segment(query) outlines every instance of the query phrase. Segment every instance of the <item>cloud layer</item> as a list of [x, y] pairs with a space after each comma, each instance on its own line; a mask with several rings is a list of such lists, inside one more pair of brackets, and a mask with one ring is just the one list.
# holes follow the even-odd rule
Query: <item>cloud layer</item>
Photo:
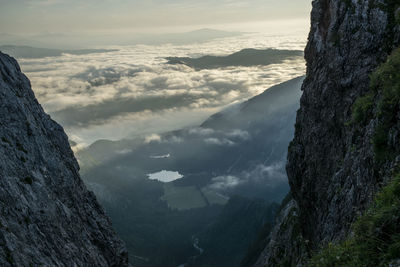
[[[227, 55], [247, 47], [262, 48], [301, 49], [305, 42], [305, 38], [293, 36], [281, 36], [269, 37], [257, 35], [244, 37], [235, 37], [211, 41], [207, 43], [187, 45], [162, 45], [154, 46], [142, 45], [118, 47], [118, 51], [85, 55], [65, 55], [58, 57], [20, 60], [22, 68], [31, 80], [34, 91], [47, 112], [65, 127], [68, 133], [76, 142], [88, 144], [100, 138], [117, 139], [129, 136], [148, 135], [200, 124], [207, 116], [227, 106], [244, 100], [262, 92], [268, 87], [303, 74], [305, 69], [303, 58], [297, 58], [268, 66], [236, 67], [197, 71], [187, 66], [166, 64], [165, 56], [183, 56], [196, 57], [208, 54], [219, 55]], [[245, 133], [237, 132], [231, 134], [237, 138], [247, 138]], [[211, 143], [226, 143], [226, 140], [207, 140]]]

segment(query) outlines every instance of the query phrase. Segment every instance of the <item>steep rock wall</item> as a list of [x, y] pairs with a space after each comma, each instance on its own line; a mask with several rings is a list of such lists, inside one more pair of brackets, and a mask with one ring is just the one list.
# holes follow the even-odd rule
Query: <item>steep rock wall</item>
[[[368, 92], [370, 85], [370, 73], [384, 61], [394, 48], [399, 46], [400, 29], [396, 17], [399, 10], [399, 2], [394, 0], [314, 0], [311, 16], [311, 31], [305, 53], [307, 64], [307, 75], [302, 88], [304, 92], [301, 101], [301, 107], [297, 115], [295, 138], [289, 147], [287, 170], [292, 193], [295, 203], [288, 207], [293, 210], [286, 216], [280, 216], [270, 243], [258, 261], [257, 266], [273, 266], [281, 264], [298, 265], [304, 263], [312, 251], [317, 250], [328, 242], [334, 242], [343, 238], [348, 234], [351, 224], [368, 205], [380, 186], [386, 182], [394, 162], [377, 162], [371, 142], [375, 128], [379, 121], [373, 119], [361, 126], [352, 124], [352, 107], [356, 99]], [[392, 146], [398, 150], [399, 146], [398, 138], [393, 138]]]
[[22, 74], [16, 60], [0, 52], [0, 266], [128, 266], [126, 249], [112, 229], [111, 223], [92, 193], [87, 190], [78, 173], [79, 167], [70, 148], [67, 137], [62, 128], [47, 115], [35, 98], [28, 79]]

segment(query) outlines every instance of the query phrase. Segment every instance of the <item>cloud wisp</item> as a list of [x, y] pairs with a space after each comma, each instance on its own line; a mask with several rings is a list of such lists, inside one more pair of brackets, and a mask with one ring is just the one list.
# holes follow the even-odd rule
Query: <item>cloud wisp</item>
[[223, 194], [231, 194], [238, 190], [243, 186], [253, 185], [263, 187], [267, 187], [271, 189], [278, 188], [283, 185], [287, 184], [287, 177], [285, 169], [285, 164], [284, 160], [279, 162], [276, 162], [270, 165], [259, 164], [248, 170], [243, 170], [242, 172], [233, 174], [219, 176], [212, 178], [210, 182], [207, 186], [207, 188], [213, 191]]

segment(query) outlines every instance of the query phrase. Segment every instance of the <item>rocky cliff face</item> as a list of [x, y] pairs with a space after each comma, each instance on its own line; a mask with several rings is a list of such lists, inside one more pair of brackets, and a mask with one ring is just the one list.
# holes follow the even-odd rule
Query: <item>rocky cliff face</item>
[[[287, 169], [293, 200], [284, 208], [278, 219], [276, 228], [271, 237], [270, 243], [259, 259], [257, 266], [273, 266], [281, 264], [297, 265], [305, 262], [311, 251], [317, 250], [328, 242], [340, 240], [348, 234], [350, 226], [361, 212], [368, 206], [376, 192], [390, 177], [389, 173], [397, 160], [378, 162], [371, 142], [375, 129], [380, 122], [378, 118], [372, 119], [361, 125], [352, 124], [353, 103], [370, 89], [370, 75], [375, 68], [384, 61], [394, 48], [400, 45], [399, 2], [395, 0], [314, 0], [311, 17], [311, 30], [305, 54], [307, 65], [307, 75], [302, 88], [304, 92], [297, 117], [295, 137], [289, 148]], [[399, 156], [399, 125], [395, 123], [388, 132], [391, 136], [388, 142]]]
[[0, 52], [0, 245], [0, 266], [128, 266], [127, 253], [121, 241], [117, 238], [109, 220], [91, 192], [86, 189], [78, 173], [79, 167], [69, 146], [67, 137], [62, 128], [47, 115], [35, 98], [28, 79], [22, 74], [16, 61]]

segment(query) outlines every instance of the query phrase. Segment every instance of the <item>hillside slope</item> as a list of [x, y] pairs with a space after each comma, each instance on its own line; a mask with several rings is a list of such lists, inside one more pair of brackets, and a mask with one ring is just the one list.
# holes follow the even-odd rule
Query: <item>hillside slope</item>
[[22, 74], [16, 60], [0, 52], [0, 178], [0, 266], [128, 266], [127, 253], [123, 244], [117, 237], [108, 218], [92, 193], [87, 190], [78, 173], [79, 167], [69, 146], [67, 137], [62, 128], [47, 115], [35, 98], [28, 79]]
[[[399, 2], [392, 0], [335, 1], [329, 0], [314, 0], [313, 5], [309, 42], [305, 52], [307, 63], [307, 75], [302, 88], [304, 92], [301, 101], [301, 107], [297, 115], [295, 138], [289, 147], [287, 171], [293, 199], [283, 208], [271, 237], [270, 243], [260, 257], [256, 266], [298, 265], [306, 262], [312, 253], [331, 242], [338, 242], [347, 236], [351, 230], [351, 226], [370, 204], [373, 198], [383, 185], [391, 179], [393, 170], [397, 165], [399, 152], [399, 116], [398, 99], [393, 98], [390, 120], [382, 116], [384, 92], [378, 90], [365, 101], [357, 100], [362, 96], [369, 94], [371, 85], [370, 75], [400, 43], [399, 12]], [[381, 155], [381, 148], [390, 152], [390, 157]], [[361, 120], [356, 112], [368, 112], [368, 116], [361, 115]]]
[[[245, 102], [233, 106], [213, 115], [200, 126], [160, 134], [158, 139], [147, 141], [144, 137], [131, 140], [110, 141], [102, 140], [95, 143], [85, 150], [78, 152], [77, 156], [83, 169], [82, 178], [95, 193], [110, 215], [117, 230], [124, 239], [130, 252], [131, 262], [149, 266], [176, 266], [188, 261], [188, 257], [199, 254], [193, 247], [193, 236], [198, 237], [204, 254], [196, 259], [202, 264], [216, 266], [232, 266], [237, 263], [246, 251], [244, 249], [263, 223], [263, 216], [241, 216], [248, 212], [245, 207], [225, 220], [220, 214], [224, 208], [226, 217], [237, 205], [225, 205], [230, 197], [237, 195], [251, 199], [261, 196], [266, 203], [279, 202], [289, 190], [284, 169], [284, 163], [289, 142], [293, 138], [295, 115], [299, 107], [300, 89], [304, 77], [299, 77], [270, 88]], [[184, 177], [168, 183], [149, 179], [149, 174], [157, 173], [163, 170], [178, 172]], [[211, 230], [203, 234], [209, 224], [217, 220], [227, 227], [218, 226], [226, 232], [218, 231], [217, 235]], [[251, 212], [257, 211], [261, 214], [269, 205], [252, 206]], [[225, 247], [214, 247], [214, 242], [220, 244], [229, 239]], [[242, 231], [246, 233], [247, 238], [241, 238]], [[243, 203], [252, 202], [242, 197]], [[235, 223], [227, 223], [232, 218]]]

